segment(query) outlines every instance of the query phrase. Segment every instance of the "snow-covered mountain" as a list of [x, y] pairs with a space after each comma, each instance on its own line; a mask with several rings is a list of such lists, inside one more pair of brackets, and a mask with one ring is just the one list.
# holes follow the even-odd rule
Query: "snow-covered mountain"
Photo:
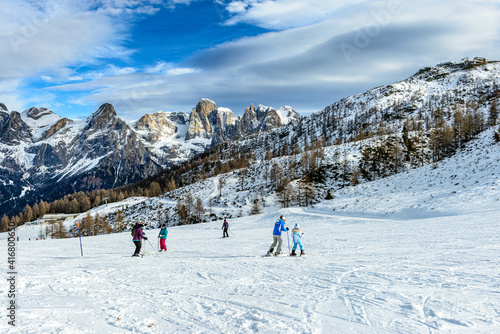
[[[109, 188], [134, 182], [149, 176], [174, 163], [185, 160], [215, 144], [251, 133], [267, 130], [281, 126], [281, 120], [274, 108], [264, 107], [266, 111], [257, 120], [263, 124], [255, 128], [242, 130], [241, 125], [246, 122], [245, 116], [236, 117], [232, 111], [226, 108], [218, 108], [214, 102], [203, 98], [189, 115], [182, 112], [157, 112], [152, 115], [147, 114], [137, 121], [129, 125], [118, 117], [112, 105], [104, 104], [88, 118], [83, 120], [72, 120], [58, 116], [46, 108], [31, 108], [20, 113], [13, 111], [9, 113], [5, 105], [0, 104], [0, 213], [20, 211], [25, 204], [43, 199], [49, 201], [66, 194], [90, 189]], [[299, 119], [300, 115], [292, 109], [285, 109], [289, 113], [282, 113], [285, 122]], [[272, 122], [267, 120], [273, 116]]]

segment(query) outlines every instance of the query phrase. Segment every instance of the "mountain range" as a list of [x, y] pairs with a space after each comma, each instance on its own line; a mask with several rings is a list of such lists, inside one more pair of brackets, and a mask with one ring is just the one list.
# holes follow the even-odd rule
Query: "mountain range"
[[[224, 143], [226, 152], [253, 153], [258, 161], [252, 168], [255, 179], [268, 177], [267, 155], [278, 156], [293, 154], [297, 165], [293, 167], [284, 167], [282, 172], [292, 180], [303, 176], [306, 170], [297, 153], [320, 143], [324, 147], [331, 147], [336, 153], [329, 159], [322, 160], [319, 167], [322, 176], [333, 182], [326, 189], [339, 181], [339, 154], [344, 155], [344, 163], [350, 168], [344, 168], [342, 184], [346, 182], [347, 172], [356, 174], [365, 147], [387, 139], [393, 134], [393, 145], [406, 157], [396, 169], [407, 170], [439, 160], [431, 142], [436, 135], [437, 123], [455, 125], [456, 138], [464, 137], [458, 132], [474, 126], [476, 134], [486, 128], [490, 111], [496, 107], [496, 101], [500, 95], [500, 63], [494, 62], [472, 67], [456, 64], [422, 68], [409, 78], [342, 99], [307, 117], [301, 117], [292, 107], [284, 107], [278, 110], [260, 105], [247, 107], [243, 115], [236, 117], [231, 110], [219, 107], [210, 99], [202, 99], [190, 113], [160, 111], [128, 124], [119, 118], [111, 104], [104, 104], [86, 120], [71, 120], [59, 116], [44, 108], [31, 108], [20, 113], [8, 110], [4, 104], [0, 104], [0, 212], [18, 213], [28, 203], [33, 203], [43, 199], [47, 201], [79, 191], [108, 188], [129, 184], [155, 174], [160, 170], [186, 160], [220, 143]], [[456, 124], [458, 114], [465, 120], [463, 125]], [[408, 132], [418, 139], [412, 143], [408, 139]], [[455, 139], [456, 145], [460, 145], [460, 139]], [[343, 143], [355, 143], [346, 147]], [[287, 159], [281, 165], [288, 165]], [[375, 138], [367, 141], [363, 138]]]
[[16, 111], [10, 112], [4, 104], [0, 104], [0, 214], [21, 211], [24, 205], [42, 200], [50, 201], [70, 193], [95, 189], [116, 187], [143, 179], [177, 162], [185, 160], [213, 145], [247, 135], [280, 127], [299, 120], [300, 116], [292, 107], [284, 107], [277, 110], [263, 105], [247, 107], [243, 115], [236, 117], [231, 110], [219, 107], [210, 99], [201, 99], [191, 113], [159, 111], [151, 115], [147, 114], [135, 122], [128, 123], [118, 117], [113, 105], [106, 103], [85, 120], [73, 120], [60, 116], [45, 108], [30, 108], [20, 113]]

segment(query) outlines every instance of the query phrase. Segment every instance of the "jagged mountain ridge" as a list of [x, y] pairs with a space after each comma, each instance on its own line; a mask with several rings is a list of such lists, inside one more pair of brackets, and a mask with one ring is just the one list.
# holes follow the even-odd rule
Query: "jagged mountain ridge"
[[[20, 113], [15, 111], [9, 112], [4, 104], [0, 104], [0, 212], [12, 212], [21, 210], [25, 204], [43, 199], [49, 201], [69, 193], [98, 188], [109, 188], [137, 181], [153, 174], [173, 163], [184, 160], [214, 144], [250, 133], [265, 130], [272, 127], [262, 127], [242, 131], [239, 126], [244, 117], [236, 117], [229, 109], [217, 107], [213, 101], [202, 99], [189, 115], [181, 112], [158, 112], [152, 115], [146, 115], [136, 122], [129, 124], [119, 118], [112, 105], [104, 104], [86, 120], [72, 120], [58, 116], [46, 108], [31, 108]], [[280, 111], [284, 116], [299, 119], [300, 115], [287, 106]], [[266, 113], [258, 120], [266, 125]], [[275, 112], [274, 108], [262, 107]], [[282, 122], [274, 123], [277, 128]], [[201, 113], [208, 117], [200, 117]]]

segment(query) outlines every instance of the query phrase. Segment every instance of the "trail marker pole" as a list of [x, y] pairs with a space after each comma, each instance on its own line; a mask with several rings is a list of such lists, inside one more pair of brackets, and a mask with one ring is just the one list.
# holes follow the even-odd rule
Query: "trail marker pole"
[[81, 253], [82, 258], [83, 256], [83, 251], [81, 239], [81, 234], [79, 222], [77, 222], [78, 226], [79, 236], [80, 243]]

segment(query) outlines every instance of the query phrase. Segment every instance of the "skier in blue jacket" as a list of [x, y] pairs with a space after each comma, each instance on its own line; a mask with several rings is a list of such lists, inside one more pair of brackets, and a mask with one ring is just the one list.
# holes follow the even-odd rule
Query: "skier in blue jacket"
[[286, 219], [281, 215], [279, 220], [277, 221], [276, 221], [273, 232], [273, 242], [267, 254], [268, 255], [272, 255], [273, 253], [274, 248], [277, 244], [276, 252], [273, 254], [275, 255], [281, 255], [282, 239], [281, 232], [286, 231], [288, 231], [288, 227], [285, 227], [285, 223]]

